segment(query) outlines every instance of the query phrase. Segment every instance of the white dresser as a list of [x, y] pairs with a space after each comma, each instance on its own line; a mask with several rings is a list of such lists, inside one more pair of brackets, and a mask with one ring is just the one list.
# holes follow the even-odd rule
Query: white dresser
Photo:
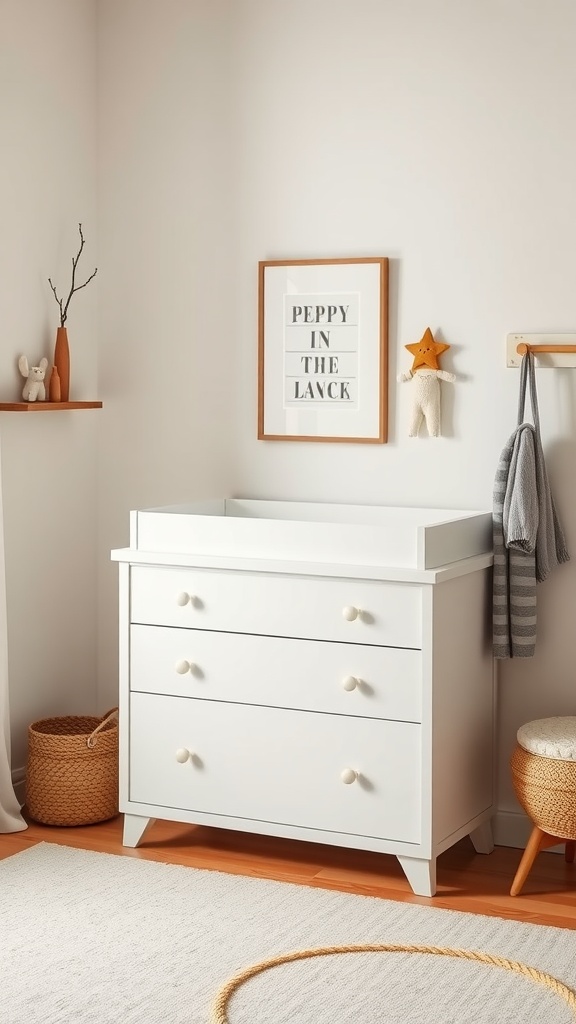
[[162, 818], [305, 840], [396, 855], [415, 893], [430, 896], [436, 891], [436, 856], [468, 833], [479, 853], [492, 850], [494, 681], [489, 628], [490, 569], [492, 562], [490, 513], [227, 499], [132, 512], [129, 548], [111, 552], [120, 569], [120, 808], [125, 814], [124, 845], [137, 846], [151, 820]]

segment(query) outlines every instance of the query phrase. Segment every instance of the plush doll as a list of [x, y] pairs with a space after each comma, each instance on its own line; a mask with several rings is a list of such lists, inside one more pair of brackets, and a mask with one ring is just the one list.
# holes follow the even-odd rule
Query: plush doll
[[425, 422], [429, 435], [436, 437], [441, 434], [440, 405], [440, 380], [454, 382], [456, 378], [454, 374], [439, 369], [438, 356], [449, 348], [448, 344], [435, 342], [431, 331], [428, 327], [419, 343], [405, 346], [414, 356], [413, 366], [407, 373], [398, 374], [398, 382], [413, 380], [413, 404], [409, 432], [410, 437], [417, 437], [423, 419]]
[[29, 367], [28, 361], [26, 356], [22, 355], [18, 362], [19, 369], [23, 377], [27, 378], [23, 389], [22, 396], [25, 401], [29, 402], [33, 402], [37, 400], [45, 401], [46, 393], [44, 380], [48, 361], [44, 356], [38, 365]]

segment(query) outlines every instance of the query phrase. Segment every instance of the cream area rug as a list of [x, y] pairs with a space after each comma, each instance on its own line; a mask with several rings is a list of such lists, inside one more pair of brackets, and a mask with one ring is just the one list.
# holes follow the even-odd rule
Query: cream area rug
[[[10, 1024], [210, 1024], [217, 995], [228, 980], [254, 963], [301, 949], [350, 944], [420, 944], [476, 950], [528, 964], [576, 990], [576, 932], [264, 880], [85, 851], [43, 843], [0, 862], [0, 1021]], [[532, 1024], [575, 1024], [575, 1012], [557, 994], [525, 977], [476, 962], [408, 953], [354, 953], [283, 964], [256, 976], [234, 991], [226, 1010], [230, 1024], [480, 1024], [528, 1021]]]

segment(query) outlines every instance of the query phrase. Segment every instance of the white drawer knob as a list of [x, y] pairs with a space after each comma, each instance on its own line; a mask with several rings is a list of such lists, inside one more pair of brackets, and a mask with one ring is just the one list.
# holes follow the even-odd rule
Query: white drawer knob
[[191, 668], [191, 664], [186, 660], [181, 660], [176, 663], [175, 668], [176, 672], [181, 675], [185, 674], [189, 672]]
[[187, 762], [191, 756], [191, 752], [186, 748], [178, 748], [175, 755], [177, 762], [182, 764]]
[[353, 606], [347, 606], [343, 608], [342, 614], [344, 618], [348, 621], [354, 621], [358, 617], [359, 613], [359, 609]]
[[180, 592], [177, 596], [176, 601], [179, 606], [185, 606], [190, 600], [190, 595], [186, 592]]
[[342, 686], [345, 691], [350, 692], [354, 690], [359, 684], [359, 680], [355, 677], [350, 675], [344, 678], [342, 682]]
[[357, 780], [358, 776], [358, 772], [350, 768], [345, 768], [341, 773], [341, 779], [343, 783], [347, 785], [351, 784]]

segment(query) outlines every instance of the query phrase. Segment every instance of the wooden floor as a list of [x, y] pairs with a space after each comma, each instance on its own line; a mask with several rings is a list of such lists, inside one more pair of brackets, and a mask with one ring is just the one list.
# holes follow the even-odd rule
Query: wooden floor
[[476, 854], [469, 840], [463, 840], [439, 858], [437, 867], [438, 887], [436, 896], [430, 899], [413, 895], [395, 857], [197, 826], [158, 821], [152, 826], [139, 849], [122, 847], [122, 819], [120, 815], [111, 821], [91, 826], [68, 828], [49, 827], [30, 822], [27, 831], [0, 836], [0, 859], [11, 856], [39, 842], [49, 842], [90, 850], [253, 876], [389, 899], [567, 928], [576, 929], [576, 864], [566, 864], [563, 856], [545, 851], [539, 855], [521, 894], [514, 898], [509, 896], [509, 891], [522, 851], [498, 846], [490, 856]]

